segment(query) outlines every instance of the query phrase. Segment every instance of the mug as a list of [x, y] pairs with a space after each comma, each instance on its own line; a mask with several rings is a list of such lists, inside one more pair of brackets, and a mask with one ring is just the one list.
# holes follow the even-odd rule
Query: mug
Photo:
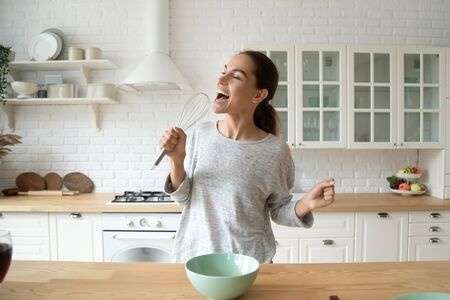
[[85, 49], [85, 59], [88, 60], [93, 60], [100, 59], [101, 57], [101, 49], [96, 47], [88, 47], [86, 48]]
[[83, 60], [84, 58], [84, 51], [82, 48], [74, 47], [69, 47], [68, 50], [68, 60]]

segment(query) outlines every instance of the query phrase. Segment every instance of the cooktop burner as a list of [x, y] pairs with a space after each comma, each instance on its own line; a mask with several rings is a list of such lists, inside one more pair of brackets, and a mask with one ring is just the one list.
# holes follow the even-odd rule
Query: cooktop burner
[[161, 202], [174, 202], [169, 195], [161, 191], [126, 191], [120, 195], [116, 195], [114, 200], [111, 201], [114, 203], [138, 203]]

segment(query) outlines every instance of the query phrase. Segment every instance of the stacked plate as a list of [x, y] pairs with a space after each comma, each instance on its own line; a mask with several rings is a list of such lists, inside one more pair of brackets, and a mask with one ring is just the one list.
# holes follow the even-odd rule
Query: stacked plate
[[61, 54], [64, 44], [63, 35], [62, 31], [52, 28], [43, 31], [38, 35], [32, 38], [28, 51], [31, 60], [40, 61], [54, 60]]

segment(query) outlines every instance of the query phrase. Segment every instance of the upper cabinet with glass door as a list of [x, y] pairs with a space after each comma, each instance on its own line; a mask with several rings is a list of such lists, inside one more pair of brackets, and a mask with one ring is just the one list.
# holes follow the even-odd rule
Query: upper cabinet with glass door
[[396, 53], [394, 48], [358, 47], [350, 47], [348, 52], [349, 58], [349, 148], [395, 148], [397, 139], [396, 130], [396, 119], [397, 103], [395, 103], [396, 96], [395, 81], [395, 71], [396, 67], [395, 63]]
[[246, 50], [255, 50], [263, 53], [269, 57], [275, 64], [279, 73], [279, 81], [277, 89], [273, 99], [270, 102], [277, 112], [278, 120], [278, 128], [279, 134], [291, 147], [295, 147], [295, 115], [294, 66], [294, 46], [290, 45], [286, 46], [278, 45], [250, 45], [243, 48]]
[[297, 146], [303, 148], [346, 148], [346, 116], [345, 112], [346, 104], [345, 88], [346, 76], [345, 70], [346, 62], [345, 47], [335, 46], [310, 46], [296, 45], [296, 77], [297, 101], [296, 110], [296, 136]]
[[400, 106], [399, 123], [399, 142], [401, 147], [414, 148], [444, 148], [444, 137], [445, 85], [445, 67], [444, 50], [441, 48], [400, 48], [399, 55], [399, 78], [400, 82], [399, 87]]

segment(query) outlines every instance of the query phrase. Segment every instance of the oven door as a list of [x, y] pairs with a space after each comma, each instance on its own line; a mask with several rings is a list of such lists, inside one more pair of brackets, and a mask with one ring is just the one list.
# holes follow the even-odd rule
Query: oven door
[[104, 255], [104, 261], [111, 262], [133, 262], [137, 261], [158, 262], [173, 262], [172, 249], [175, 237], [175, 232], [160, 232], [138, 231], [103, 231]]

